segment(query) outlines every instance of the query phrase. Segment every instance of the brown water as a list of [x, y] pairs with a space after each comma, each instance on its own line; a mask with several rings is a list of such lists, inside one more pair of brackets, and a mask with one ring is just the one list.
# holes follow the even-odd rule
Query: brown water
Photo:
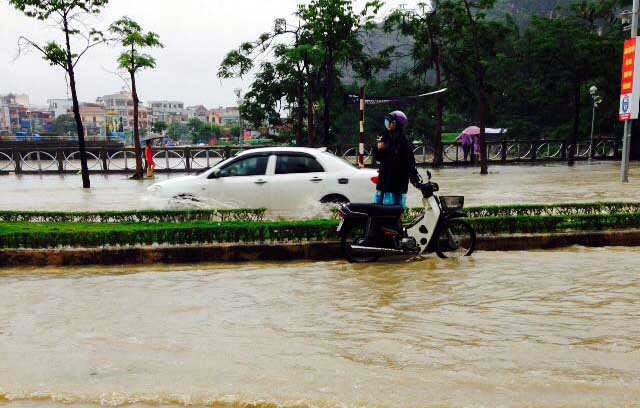
[[253, 402], [260, 407], [526, 407], [640, 407], [640, 249], [577, 249], [549, 252], [480, 253], [461, 262], [430, 259], [419, 262], [355, 266], [344, 263], [169, 266], [111, 268], [0, 270], [0, 406], [21, 407], [60, 406], [192, 406], [239, 407]]
[[[619, 162], [596, 162], [589, 164], [585, 162], [570, 168], [563, 164], [556, 164], [544, 166], [491, 166], [489, 176], [480, 176], [478, 168], [446, 168], [434, 172], [434, 180], [440, 184], [444, 194], [465, 195], [468, 205], [602, 201], [640, 201], [640, 164], [632, 164], [629, 184], [623, 186], [619, 181]], [[166, 208], [170, 204], [150, 197], [146, 190], [154, 181], [130, 181], [123, 175], [95, 175], [91, 176], [93, 189], [82, 190], [80, 176], [74, 175], [45, 175], [23, 175], [19, 176], [0, 176], [0, 209], [67, 210], [113, 210], [155, 208]], [[410, 192], [409, 205], [416, 206], [421, 203], [417, 190]], [[179, 174], [169, 175], [157, 175], [156, 181], [179, 176]], [[204, 206], [216, 206], [220, 203], [205, 203]]]

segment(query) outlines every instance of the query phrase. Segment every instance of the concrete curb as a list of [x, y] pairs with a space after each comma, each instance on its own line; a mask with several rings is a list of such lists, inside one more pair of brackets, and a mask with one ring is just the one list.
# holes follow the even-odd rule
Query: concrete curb
[[[190, 246], [154, 246], [123, 248], [51, 249], [0, 249], [0, 267], [84, 266], [88, 265], [167, 264], [217, 262], [291, 261], [295, 260], [320, 261], [341, 260], [339, 242], [310, 242], [308, 243], [254, 244], [229, 244]], [[590, 247], [619, 246], [640, 246], [640, 230], [581, 232], [546, 234], [527, 234], [505, 235], [490, 237], [483, 236], [478, 238], [478, 250], [489, 251], [512, 251], [554, 249], [580, 245]]]

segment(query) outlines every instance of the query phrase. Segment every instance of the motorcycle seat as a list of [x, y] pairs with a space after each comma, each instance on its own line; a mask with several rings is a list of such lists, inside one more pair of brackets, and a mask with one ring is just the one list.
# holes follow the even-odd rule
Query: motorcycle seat
[[362, 203], [353, 203], [347, 205], [348, 210], [359, 213], [363, 213], [373, 217], [395, 217], [399, 216], [403, 214], [405, 210], [402, 206], [388, 206], [376, 204]]

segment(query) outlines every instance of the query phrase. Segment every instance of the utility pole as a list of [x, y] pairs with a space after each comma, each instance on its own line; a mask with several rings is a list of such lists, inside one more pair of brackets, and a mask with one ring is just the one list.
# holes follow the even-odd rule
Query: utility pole
[[[632, 119], [627, 119], [624, 123], [623, 150], [622, 155], [621, 178], [621, 183], [629, 183], [629, 169], [630, 151], [632, 123]], [[633, 0], [632, 18], [631, 25], [631, 38], [633, 39], [637, 37], [638, 31], [638, 16], [640, 0]]]

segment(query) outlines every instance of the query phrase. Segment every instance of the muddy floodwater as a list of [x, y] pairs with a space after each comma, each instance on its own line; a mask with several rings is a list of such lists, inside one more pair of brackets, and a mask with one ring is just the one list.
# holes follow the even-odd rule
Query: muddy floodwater
[[429, 259], [418, 262], [352, 266], [345, 263], [305, 263], [23, 270], [0, 270], [0, 406], [25, 407], [165, 406], [256, 407], [390, 408], [395, 407], [640, 407], [640, 249], [573, 249], [550, 252], [479, 253], [461, 262]]
[[[615, 162], [595, 162], [591, 164], [584, 162], [570, 168], [564, 164], [555, 164], [543, 166], [491, 166], [489, 176], [479, 176], [479, 168], [446, 168], [434, 172], [434, 180], [441, 184], [443, 194], [465, 195], [468, 205], [602, 201], [640, 201], [640, 165], [632, 164], [629, 184], [623, 186], [619, 181], [620, 164]], [[0, 210], [22, 209], [70, 211], [143, 209], [148, 208], [167, 208], [169, 203], [151, 197], [146, 190], [154, 181], [130, 181], [123, 175], [91, 175], [92, 190], [82, 190], [80, 175], [7, 175], [0, 177]], [[413, 206], [419, 205], [420, 197], [416, 190], [411, 190], [408, 203]], [[220, 207], [224, 202], [224, 196], [215, 202], [203, 203], [203, 207]], [[156, 182], [171, 177], [178, 177], [182, 174], [157, 175]], [[313, 209], [315, 203], [310, 202], [308, 207]]]

